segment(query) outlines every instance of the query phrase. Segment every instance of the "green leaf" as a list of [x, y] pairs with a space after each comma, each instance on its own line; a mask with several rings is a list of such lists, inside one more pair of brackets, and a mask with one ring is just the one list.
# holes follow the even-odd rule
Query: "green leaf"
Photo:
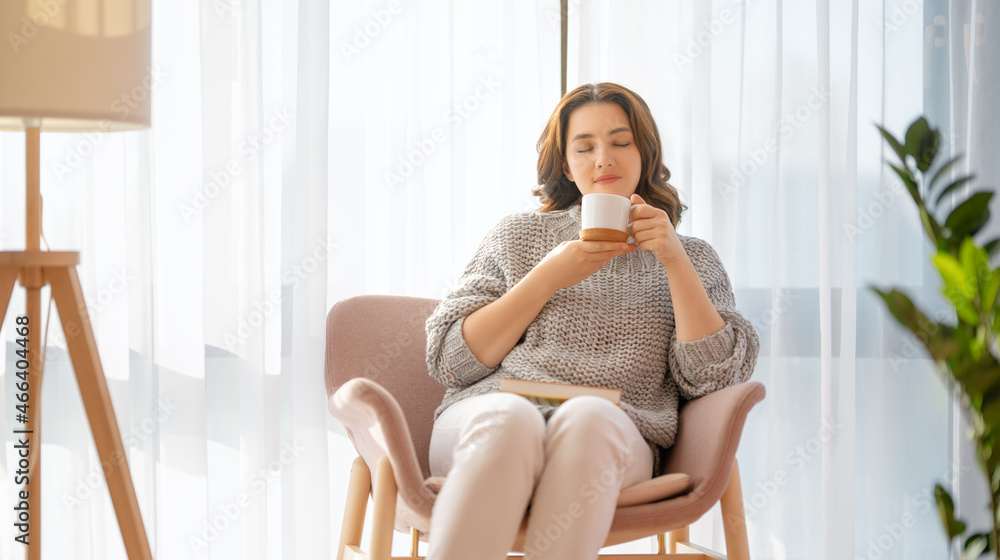
[[935, 488], [935, 499], [936, 499], [940, 516], [949, 541], [965, 532], [966, 528], [965, 523], [954, 518], [954, 503], [949, 493], [940, 485], [936, 483]]
[[[921, 173], [927, 173], [936, 158], [940, 143], [940, 139], [939, 132], [935, 129], [931, 129], [929, 135], [925, 135], [921, 140], [921, 143], [915, 156], [917, 161], [917, 167]], [[928, 193], [930, 186], [928, 184]]]
[[936, 157], [940, 141], [939, 132], [931, 127], [925, 118], [921, 117], [911, 124], [905, 135], [905, 149], [907, 153], [915, 158], [917, 169], [923, 173], [929, 169]]
[[881, 126], [876, 125], [883, 137], [898, 156], [901, 162], [905, 165], [906, 159], [906, 150], [894, 136]]
[[953, 236], [960, 238], [974, 235], [988, 222], [990, 214], [989, 203], [994, 193], [982, 191], [975, 193], [951, 212], [945, 222], [945, 227], [949, 229]]
[[978, 364], [972, 363], [962, 372], [955, 371], [955, 379], [960, 382], [964, 389], [970, 396], [981, 396], [984, 402], [990, 402], [1000, 398], [1000, 363], [984, 367]]
[[972, 304], [968, 302], [955, 303], [956, 312], [961, 320], [968, 325], [975, 326], [979, 324], [979, 314]]
[[929, 189], [933, 189], [940, 179], [944, 178], [947, 172], [957, 163], [962, 159], [963, 155], [958, 155], [940, 166], [935, 173], [930, 182]]
[[959, 257], [963, 269], [969, 281], [975, 289], [978, 289], [979, 280], [981, 271], [979, 267], [980, 261], [976, 252], [977, 248], [972, 238], [965, 238], [962, 243], [960, 248]]
[[967, 237], [962, 242], [959, 255], [970, 286], [974, 294], [970, 299], [975, 300], [975, 296], [981, 296], [979, 308], [986, 312], [992, 309], [992, 301], [988, 304], [983, 301], [982, 296], [986, 295], [983, 290], [993, 277], [995, 271], [991, 269], [987, 252], [976, 244], [972, 237]]
[[920, 217], [925, 230], [932, 241], [939, 250], [945, 249], [944, 245], [946, 240], [943, 235], [941, 227], [939, 224], [922, 204], [919, 208]]
[[920, 195], [915, 179], [909, 169], [905, 167], [901, 168], [891, 164], [889, 165], [896, 173], [899, 176], [907, 190], [919, 207], [923, 207], [924, 203]]
[[922, 340], [921, 333], [926, 331], [920, 323], [921, 312], [917, 309], [908, 296], [894, 289], [889, 292], [884, 292], [878, 289], [873, 289], [885, 302], [887, 307], [894, 317], [904, 326], [908, 328]]
[[930, 133], [930, 129], [927, 120], [923, 117], [918, 117], [908, 128], [905, 134], [904, 147], [907, 154], [917, 158], [919, 153], [920, 147], [925, 141], [924, 137]]
[[945, 295], [952, 294], [961, 296], [964, 301], [971, 300], [975, 294], [972, 288], [969, 276], [964, 268], [957, 258], [947, 253], [940, 252], [932, 257], [932, 261], [940, 273], [945, 284], [943, 290]]
[[967, 176], [964, 176], [957, 179], [946, 187], [939, 193], [935, 202], [935, 205], [940, 205], [944, 197], [952, 191], [960, 187], [970, 181], [974, 179], [974, 175]]
[[977, 407], [981, 412], [984, 422], [989, 426], [995, 426], [1000, 425], [1000, 396], [995, 393], [983, 393], [980, 397], [979, 406]]
[[894, 289], [888, 293], [875, 288], [871, 288], [883, 299], [890, 312], [898, 322], [910, 330], [924, 346], [932, 358], [939, 361], [946, 360], [961, 348], [960, 343], [955, 338], [955, 331], [931, 320], [913, 304], [906, 294]]
[[1000, 269], [990, 272], [986, 278], [980, 285], [980, 303], [981, 309], [988, 313], [989, 310], [992, 310], [997, 300], [996, 299], [997, 294], [1000, 289]]
[[1000, 415], [1000, 386], [994, 384], [978, 396], [981, 400], [981, 409], [984, 421], [992, 428], [996, 429], [1000, 424], [997, 419], [997, 415]]
[[964, 549], [959, 560], [974, 560], [978, 558], [989, 549], [989, 536], [985, 533], [974, 534], [967, 539], [964, 544]]
[[961, 329], [956, 331], [956, 337], [960, 345], [961, 349], [958, 354], [951, 356], [948, 362], [948, 366], [954, 379], [960, 384], [964, 383], [969, 377], [974, 375], [977, 371], [978, 361], [971, 351], [972, 347], [972, 340], [968, 333]]
[[984, 244], [983, 248], [989, 255], [993, 255], [1000, 246], [1000, 238], [994, 239]]

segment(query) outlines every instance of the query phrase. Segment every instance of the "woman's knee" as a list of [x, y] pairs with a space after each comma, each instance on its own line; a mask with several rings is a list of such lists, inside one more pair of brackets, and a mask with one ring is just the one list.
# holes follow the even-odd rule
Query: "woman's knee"
[[515, 431], [520, 432], [526, 437], [536, 436], [543, 436], [545, 431], [545, 421], [538, 409], [528, 400], [520, 396], [508, 393], [495, 393], [480, 397], [477, 403], [477, 411], [473, 416], [471, 424], [488, 427], [503, 426], [511, 428]]
[[[556, 461], [560, 464], [572, 463], [579, 466], [580, 472], [590, 478], [586, 488], [608, 487], [617, 490], [626, 478], [632, 477], [638, 480], [648, 478], [651, 471], [651, 458], [647, 444], [626, 413], [618, 406], [602, 398], [587, 396], [571, 398], [562, 404], [549, 421], [546, 451], [547, 461]], [[629, 474], [635, 469], [634, 476]]]
[[545, 420], [536, 407], [523, 397], [506, 393], [497, 393], [481, 397], [477, 403], [477, 411], [472, 415], [466, 428], [462, 433], [457, 449], [462, 449], [465, 453], [496, 449], [499, 454], [514, 453], [531, 457], [534, 450], [540, 458], [546, 430]]
[[568, 400], [561, 405], [553, 415], [549, 422], [550, 430], [566, 431], [578, 434], [582, 437], [598, 437], [602, 435], [607, 435], [620, 441], [624, 439], [623, 428], [632, 421], [620, 407], [605, 399], [593, 396], [579, 396]]

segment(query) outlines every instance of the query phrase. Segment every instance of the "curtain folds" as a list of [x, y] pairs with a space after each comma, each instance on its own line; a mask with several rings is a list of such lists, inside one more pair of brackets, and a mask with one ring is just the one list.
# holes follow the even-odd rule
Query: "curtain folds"
[[[995, 15], [990, 7], [967, 2], [799, 2], [720, 0], [663, 5], [651, 2], [581, 3], [571, 22], [570, 82], [618, 81], [636, 89], [650, 103], [665, 140], [668, 166], [691, 208], [679, 231], [708, 239], [720, 253], [734, 281], [738, 304], [759, 330], [763, 347], [755, 378], [767, 384], [770, 396], [750, 421], [739, 452], [752, 550], [762, 558], [933, 558], [947, 554], [930, 491], [935, 481], [953, 484], [966, 516], [985, 523], [984, 488], [964, 435], [963, 421], [940, 376], [873, 298], [869, 286], [902, 286], [935, 314], [946, 313], [912, 202], [891, 174], [884, 174], [886, 154], [874, 124], [881, 123], [898, 135], [922, 112], [949, 137], [944, 154], [966, 152], [974, 161], [967, 170], [984, 170], [975, 154], [999, 139], [982, 127], [996, 110], [983, 101], [996, 78], [996, 64], [984, 62], [984, 53], [997, 49], [982, 37]], [[696, 538], [721, 546], [719, 514], [693, 528]], [[647, 13], [640, 26], [623, 13]]]
[[[338, 539], [353, 448], [326, 410], [322, 367], [326, 311], [338, 300], [367, 292], [440, 298], [451, 289], [484, 233], [505, 214], [535, 208], [536, 142], [560, 92], [560, 9], [558, 0], [325, 2], [321, 0], [207, 0], [155, 4], [152, 68], [153, 127], [143, 132], [42, 135], [44, 238], [53, 250], [81, 250], [80, 275], [148, 533], [157, 558], [329, 558]], [[952, 485], [962, 515], [974, 529], [985, 527], [985, 487], [968, 443], [960, 409], [940, 375], [873, 297], [869, 286], [901, 286], [934, 315], [947, 316], [913, 204], [884, 164], [888, 155], [874, 125], [879, 122], [898, 135], [920, 113], [942, 130], [944, 154], [965, 154], [965, 169], [990, 184], [999, 174], [998, 49], [989, 28], [1000, 25], [1000, 8], [982, 0], [740, 1], [569, 0], [568, 85], [616, 81], [643, 95], [657, 120], [673, 182], [689, 207], [678, 231], [712, 242], [733, 280], [738, 305], [759, 331], [762, 347], [755, 378], [767, 385], [768, 397], [751, 415], [739, 452], [751, 550], [760, 559], [932, 559], [948, 554], [930, 490], [936, 481]], [[56, 315], [51, 315], [42, 399], [44, 465], [41, 523], [44, 557], [90, 559], [126, 557]], [[2, 335], [0, 503], [0, 558], [21, 558], [12, 538], [14, 345], [10, 320], [25, 308], [18, 288]], [[24, 247], [24, 135], [2, 132], [0, 143], [0, 249]], [[721, 515], [715, 510], [692, 528], [693, 541], [722, 548]], [[656, 550], [650, 540], [614, 547], [622, 553]], [[399, 535], [394, 551], [407, 555], [409, 536]]]

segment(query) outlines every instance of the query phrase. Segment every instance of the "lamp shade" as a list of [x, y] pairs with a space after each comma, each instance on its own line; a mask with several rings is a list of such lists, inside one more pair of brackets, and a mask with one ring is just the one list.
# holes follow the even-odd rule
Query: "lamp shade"
[[111, 130], [130, 130], [148, 127], [150, 123], [150, 103], [153, 75], [150, 60], [151, 43], [150, 0], [0, 0], [0, 129], [17, 130], [32, 126], [54, 131]]

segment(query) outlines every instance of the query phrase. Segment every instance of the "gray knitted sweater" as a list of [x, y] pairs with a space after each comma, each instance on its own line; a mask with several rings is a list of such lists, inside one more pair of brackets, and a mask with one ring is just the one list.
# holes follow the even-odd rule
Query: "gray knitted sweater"
[[[515, 346], [496, 368], [485, 367], [470, 351], [461, 332], [465, 317], [501, 297], [562, 241], [577, 239], [582, 224], [579, 204], [565, 211], [517, 213], [505, 218], [488, 233], [464, 271], [458, 287], [442, 300], [426, 323], [429, 374], [448, 388], [435, 418], [447, 407], [465, 398], [497, 391], [501, 376], [621, 388], [621, 406], [651, 446], [658, 471], [660, 451], [673, 444], [677, 428], [679, 398], [692, 399], [750, 378], [758, 355], [758, 338], [752, 325], [736, 311], [730, 281], [717, 254], [708, 243], [694, 237], [678, 236], [718, 312], [727, 324], [721, 331], [692, 342], [677, 343], [667, 273], [654, 254], [639, 250], [613, 258], [604, 268], [576, 285], [560, 290], [548, 301]], [[543, 408], [546, 417], [554, 410]]]

